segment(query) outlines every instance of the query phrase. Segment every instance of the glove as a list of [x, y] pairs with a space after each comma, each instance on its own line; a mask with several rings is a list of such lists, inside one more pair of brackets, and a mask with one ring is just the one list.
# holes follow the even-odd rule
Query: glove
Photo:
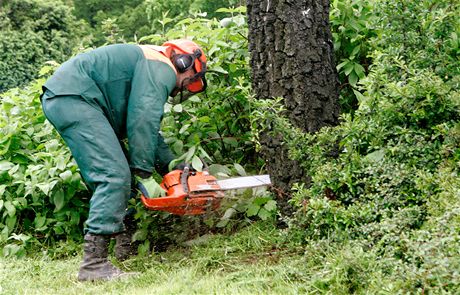
[[143, 179], [139, 177], [136, 177], [137, 183], [137, 187], [142, 194], [147, 198], [154, 198], [163, 197], [166, 195], [166, 191], [151, 177], [147, 178], [148, 179]]

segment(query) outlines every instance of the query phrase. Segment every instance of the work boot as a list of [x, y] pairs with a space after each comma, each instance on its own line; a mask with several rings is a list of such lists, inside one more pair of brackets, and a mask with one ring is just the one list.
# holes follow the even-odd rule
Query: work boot
[[128, 230], [124, 232], [119, 234], [115, 237], [116, 242], [114, 250], [115, 257], [120, 261], [124, 261], [133, 256], [137, 255], [138, 253], [138, 247], [139, 243], [138, 242], [134, 242], [132, 241], [132, 237], [134, 232]]
[[135, 274], [136, 273], [127, 273], [120, 270], [108, 261], [108, 248], [110, 240], [110, 236], [106, 235], [96, 235], [88, 233], [84, 238], [84, 254], [78, 275], [78, 281], [85, 281], [108, 280], [124, 277]]
[[138, 254], [138, 247], [140, 243], [132, 240], [133, 236], [136, 231], [136, 226], [134, 218], [132, 215], [126, 215], [124, 222], [126, 230], [115, 237], [116, 243], [114, 249], [114, 253], [116, 258], [120, 261], [124, 261], [129, 258]]

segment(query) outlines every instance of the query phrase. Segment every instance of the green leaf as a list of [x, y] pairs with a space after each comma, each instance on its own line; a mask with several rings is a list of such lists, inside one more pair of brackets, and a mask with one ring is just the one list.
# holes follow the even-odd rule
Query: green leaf
[[141, 229], [139, 229], [134, 233], [133, 238], [134, 241], [143, 241], [147, 239], [148, 234], [148, 230], [143, 228]]
[[46, 221], [46, 216], [42, 216], [39, 214], [38, 214], [35, 219], [34, 222], [35, 227], [37, 230], [41, 228], [45, 225]]
[[189, 163], [194, 155], [196, 150], [196, 146], [192, 146], [187, 152], [185, 158], [185, 162]]
[[70, 214], [70, 223], [76, 225], [78, 225], [80, 221], [80, 213], [76, 211], [71, 211]]
[[217, 72], [223, 74], [228, 74], [228, 71], [224, 70], [223, 68], [219, 66], [216, 66], [212, 68], [213, 73], [214, 72]]
[[372, 162], [379, 162], [384, 159], [385, 153], [384, 149], [380, 149], [380, 150], [375, 151], [366, 155], [366, 159], [367, 159]]
[[264, 206], [265, 209], [270, 212], [273, 211], [275, 211], [277, 207], [277, 202], [274, 200], [269, 200]]
[[200, 103], [201, 101], [200, 97], [196, 95], [194, 95], [190, 97], [189, 96], [188, 101], [189, 101], [197, 103]]
[[151, 247], [150, 244], [150, 240], [145, 240], [143, 243], [138, 246], [138, 255], [141, 256], [145, 256], [149, 255]]
[[232, 137], [227, 137], [223, 139], [224, 143], [236, 148], [237, 146], [238, 148], [238, 142], [236, 138]]
[[13, 230], [16, 224], [17, 218], [17, 217], [15, 214], [14, 216], [10, 216], [6, 218], [5, 224], [7, 225], [9, 229]]
[[232, 218], [237, 212], [237, 210], [235, 210], [235, 209], [231, 207], [232, 208], [227, 209], [221, 219], [222, 220], [227, 220]]
[[349, 63], [351, 62], [348, 60], [346, 60], [342, 62], [338, 65], [337, 66], [336, 68], [338, 72], [342, 67], [343, 67]]
[[229, 223], [230, 219], [221, 219], [216, 225], [217, 228], [222, 228], [224, 227]]
[[365, 100], [366, 102], [366, 97], [358, 91], [354, 89], [353, 88], [353, 92], [358, 100], [358, 101], [361, 105]]
[[231, 13], [233, 10], [229, 8], [220, 8], [216, 10], [216, 12]]
[[357, 75], [360, 79], [363, 79], [365, 76], [365, 70], [363, 66], [361, 64], [355, 63], [354, 68], [354, 70]]
[[0, 211], [1, 211], [4, 205], [4, 201], [0, 199]]
[[242, 176], [246, 176], [247, 174], [244, 168], [239, 164], [238, 163], [234, 163], [234, 166], [238, 174]]
[[62, 171], [64, 171], [66, 169], [67, 159], [62, 156], [61, 156], [57, 159], [56, 160], [56, 168], [57, 168]]
[[258, 213], [257, 215], [260, 219], [265, 220], [267, 220], [271, 215], [271, 213], [265, 209], [263, 208], [261, 208]]
[[357, 80], [358, 82], [358, 77], [355, 72], [351, 72], [351, 74], [349, 76], [349, 82], [352, 86], [356, 86]]
[[[5, 185], [0, 185], [0, 197], [1, 195], [2, 197], [5, 192], [7, 186]], [[3, 202], [3, 200], [0, 200], [0, 202]], [[2, 207], [0, 204], [0, 209], [1, 211], [1, 207]]]
[[53, 202], [55, 206], [55, 208], [54, 212], [58, 212], [59, 211], [64, 207], [65, 203], [65, 195], [63, 190], [61, 189], [60, 189], [56, 191], [53, 196]]
[[257, 215], [258, 211], [259, 213], [260, 208], [261, 207], [255, 204], [251, 203], [252, 204], [249, 204], [246, 211], [246, 215], [249, 217]]
[[182, 154], [183, 152], [183, 147], [184, 145], [182, 141], [180, 140], [176, 140], [173, 145], [172, 147], [174, 152], [177, 154]]
[[174, 104], [173, 110], [177, 113], [181, 113], [183, 111], [183, 107], [182, 104], [176, 104], [175, 106]]
[[238, 68], [237, 65], [233, 64], [230, 64], [229, 67], [230, 72], [234, 73], [235, 72], [236, 72]]
[[18, 253], [20, 253], [22, 249], [22, 246], [15, 244], [7, 244], [3, 249], [3, 256], [6, 257], [11, 257], [16, 255], [19, 256]]
[[219, 164], [213, 164], [209, 166], [209, 171], [211, 175], [216, 175], [229, 176], [231, 173], [231, 171], [227, 166]]
[[29, 159], [29, 158], [24, 155], [20, 154], [18, 154], [14, 155], [11, 159], [14, 163], [19, 164], [28, 164], [30, 160]]
[[16, 207], [10, 202], [12, 201], [6, 201], [5, 203], [4, 201], [4, 206], [7, 211], [8, 215], [8, 216], [12, 217], [15, 216], [16, 212]]
[[39, 76], [43, 76], [47, 74], [52, 72], [54, 69], [54, 67], [47, 65], [46, 65], [42, 67], [39, 72]]
[[8, 161], [3, 160], [1, 161], [0, 162], [0, 171], [7, 171], [11, 169], [13, 166], [14, 168], [14, 164]]
[[59, 174], [59, 177], [66, 183], [70, 183], [72, 180], [72, 172], [68, 170], [65, 171]]
[[3, 144], [3, 148], [1, 149], [0, 150], [0, 156], [4, 155], [5, 154], [9, 151], [9, 148], [11, 143], [11, 139], [7, 141], [6, 144]]
[[211, 122], [211, 118], [208, 116], [205, 116], [198, 118], [199, 121], [203, 123], [207, 123]]
[[32, 236], [24, 234], [19, 234], [19, 235], [14, 233], [7, 239], [10, 240], [14, 240], [18, 241], [25, 242], [29, 241], [32, 237]]
[[345, 75], [348, 75], [346, 76], [350, 75], [350, 74], [354, 69], [354, 64], [353, 62], [348, 62], [345, 66], [344, 71]]
[[192, 163], [191, 163], [193, 168], [198, 171], [202, 171], [203, 165], [203, 163], [199, 157], [195, 155], [192, 159]]
[[351, 53], [350, 56], [355, 56], [360, 50], [360, 46], [359, 45], [355, 47]]
[[65, 232], [62, 227], [62, 226], [55, 225], [53, 229], [54, 229], [54, 233], [57, 235], [61, 235], [65, 233]]
[[220, 20], [220, 25], [223, 27], [228, 27], [232, 24], [234, 23], [232, 18], [228, 17], [230, 18], [224, 18]]
[[50, 184], [48, 183], [39, 183], [41, 184], [37, 184], [37, 187], [41, 189], [39, 190], [42, 190], [45, 195], [49, 195], [48, 194], [50, 190]]
[[179, 134], [183, 134], [191, 125], [192, 124], [186, 124], [184, 125], [183, 125], [179, 131]]
[[246, 6], [239, 6], [235, 8], [220, 8], [216, 10], [216, 12], [233, 13], [246, 13], [247, 9]]

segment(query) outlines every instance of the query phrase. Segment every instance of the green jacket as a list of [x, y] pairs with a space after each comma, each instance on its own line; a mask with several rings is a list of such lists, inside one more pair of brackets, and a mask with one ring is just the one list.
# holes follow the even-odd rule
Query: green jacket
[[166, 101], [176, 84], [176, 73], [167, 63], [157, 60], [146, 59], [142, 50], [138, 45], [119, 44], [106, 46], [76, 56], [61, 65], [50, 79], [43, 85], [57, 97], [68, 95], [78, 95], [96, 108], [101, 110], [112, 126], [119, 139], [128, 139], [129, 159], [131, 168], [135, 168], [147, 171], [153, 171], [155, 164], [165, 166], [174, 158], [159, 134], [164, 105]]

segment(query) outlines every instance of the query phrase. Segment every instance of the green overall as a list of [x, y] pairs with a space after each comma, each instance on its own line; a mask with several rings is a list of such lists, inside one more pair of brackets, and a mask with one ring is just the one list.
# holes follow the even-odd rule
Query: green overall
[[[124, 231], [123, 221], [131, 189], [131, 169], [138, 169], [149, 172], [165, 168], [174, 157], [159, 133], [164, 105], [176, 82], [176, 74], [168, 64], [157, 60], [146, 59], [140, 47], [136, 45], [120, 44], [102, 47], [76, 56], [63, 64], [44, 85], [44, 94], [42, 98], [42, 107], [47, 118], [55, 127], [69, 147], [80, 169], [83, 178], [93, 193], [90, 203], [90, 210], [85, 231], [94, 234], [113, 234]], [[128, 140], [128, 153], [125, 153], [121, 142], [124, 138]]]

